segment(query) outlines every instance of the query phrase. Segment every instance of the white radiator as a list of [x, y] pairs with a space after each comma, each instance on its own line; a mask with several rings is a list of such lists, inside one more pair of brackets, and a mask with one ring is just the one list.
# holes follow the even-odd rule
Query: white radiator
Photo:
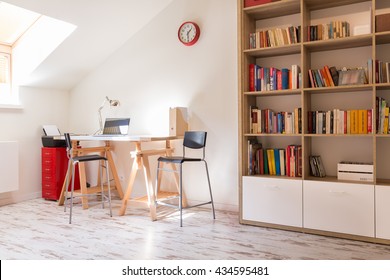
[[17, 141], [0, 141], [0, 152], [1, 156], [0, 165], [0, 193], [8, 192], [18, 190], [19, 186], [19, 150]]

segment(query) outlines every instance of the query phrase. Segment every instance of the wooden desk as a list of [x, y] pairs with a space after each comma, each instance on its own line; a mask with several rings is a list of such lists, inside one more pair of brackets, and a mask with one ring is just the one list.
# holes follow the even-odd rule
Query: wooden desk
[[[147, 203], [150, 210], [150, 214], [152, 221], [156, 220], [155, 192], [150, 170], [149, 156], [164, 155], [171, 156], [173, 151], [170, 140], [183, 138], [174, 136], [136, 136], [116, 137], [94, 136], [72, 136], [73, 146], [79, 148], [74, 148], [75, 155], [83, 155], [91, 153], [105, 153], [109, 163], [111, 172], [115, 183], [115, 187], [122, 201], [121, 207], [119, 211], [119, 215], [124, 215], [132, 192], [135, 179], [138, 170], [143, 170], [147, 195], [140, 198], [132, 199], [135, 201]], [[128, 185], [124, 196], [122, 188], [112, 156], [111, 151], [111, 142], [131, 142], [135, 144], [135, 150], [129, 153], [134, 159], [130, 173]], [[100, 187], [93, 187], [87, 188], [86, 184], [85, 167], [84, 163], [79, 163], [79, 168], [81, 193], [85, 194], [90, 193], [94, 193], [100, 191]], [[165, 141], [165, 147], [160, 149], [142, 149], [142, 142], [154, 142], [156, 141]], [[83, 148], [78, 146], [77, 143], [82, 141], [104, 141], [105, 146]], [[159, 192], [159, 198], [164, 197], [176, 196], [178, 192]], [[64, 182], [59, 202], [59, 205], [63, 205], [64, 201], [65, 186]], [[82, 202], [84, 209], [88, 208], [88, 200], [84, 196]], [[178, 176], [175, 172], [175, 183], [178, 190]], [[71, 170], [68, 169], [67, 176], [71, 176]], [[186, 199], [183, 197], [183, 204], [186, 205]]]

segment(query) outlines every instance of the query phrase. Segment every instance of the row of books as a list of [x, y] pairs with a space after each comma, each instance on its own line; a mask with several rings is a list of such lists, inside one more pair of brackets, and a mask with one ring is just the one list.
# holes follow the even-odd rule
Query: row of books
[[376, 59], [374, 63], [372, 59], [368, 59], [366, 67], [360, 67], [353, 69], [342, 68], [341, 70], [337, 70], [334, 66], [330, 67], [326, 65], [320, 69], [310, 69], [308, 70], [310, 85], [310, 87], [314, 88], [321, 87], [328, 87], [346, 85], [356, 85], [378, 83], [390, 83], [390, 62], [383, 62]]
[[307, 27], [307, 35], [308, 41], [312, 41], [332, 39], [349, 37], [350, 35], [350, 25], [348, 22], [344, 21], [332, 21], [331, 23], [325, 24], [311, 25]]
[[278, 69], [274, 67], [262, 67], [258, 65], [254, 64], [249, 64], [249, 91], [267, 91], [289, 89], [297, 89], [301, 87], [302, 82], [302, 78], [299, 65], [292, 65], [290, 70], [286, 68]]
[[376, 132], [379, 134], [390, 134], [389, 127], [389, 104], [384, 98], [380, 97], [376, 97]]
[[308, 111], [308, 133], [313, 134], [371, 134], [373, 131], [373, 109], [364, 110], [345, 110], [335, 109], [328, 111]]
[[301, 41], [300, 34], [300, 26], [297, 27], [291, 26], [288, 27], [279, 27], [271, 29], [266, 30], [262, 30], [255, 32], [249, 34], [249, 48], [251, 49], [282, 46], [298, 43]]
[[248, 143], [248, 157], [249, 161], [248, 168], [248, 174], [251, 175], [257, 175], [255, 174], [264, 175], [288, 176], [291, 177], [302, 177], [302, 149], [301, 145], [290, 145], [285, 148], [263, 148], [261, 144], [257, 143], [257, 141], [249, 140]]
[[332, 87], [338, 85], [339, 74], [335, 66], [330, 67], [326, 65], [321, 69], [309, 69], [308, 71], [309, 75], [310, 87], [314, 88], [321, 87]]
[[302, 132], [302, 125], [301, 127], [302, 119], [302, 112], [301, 108], [295, 108], [293, 112], [275, 112], [269, 109], [259, 109], [255, 106], [250, 106], [250, 112], [249, 121], [250, 133], [258, 134], [263, 133], [293, 134]]

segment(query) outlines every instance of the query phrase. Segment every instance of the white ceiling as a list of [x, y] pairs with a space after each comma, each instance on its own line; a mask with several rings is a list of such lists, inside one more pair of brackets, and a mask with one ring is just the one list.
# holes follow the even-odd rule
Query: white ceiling
[[156, 16], [160, 12], [174, 0], [78, 0], [5, 0], [5, 2], [51, 17], [76, 25], [77, 29], [34, 71], [27, 85], [31, 86], [47, 88], [70, 90], [91, 71], [98, 66]]

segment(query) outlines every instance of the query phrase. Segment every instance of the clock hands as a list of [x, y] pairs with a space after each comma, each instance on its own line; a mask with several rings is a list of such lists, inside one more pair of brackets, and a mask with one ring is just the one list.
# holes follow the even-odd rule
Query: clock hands
[[186, 36], [187, 34], [187, 41], [189, 41], [189, 33], [190, 33], [192, 29], [192, 25], [189, 30], [188, 29]]

